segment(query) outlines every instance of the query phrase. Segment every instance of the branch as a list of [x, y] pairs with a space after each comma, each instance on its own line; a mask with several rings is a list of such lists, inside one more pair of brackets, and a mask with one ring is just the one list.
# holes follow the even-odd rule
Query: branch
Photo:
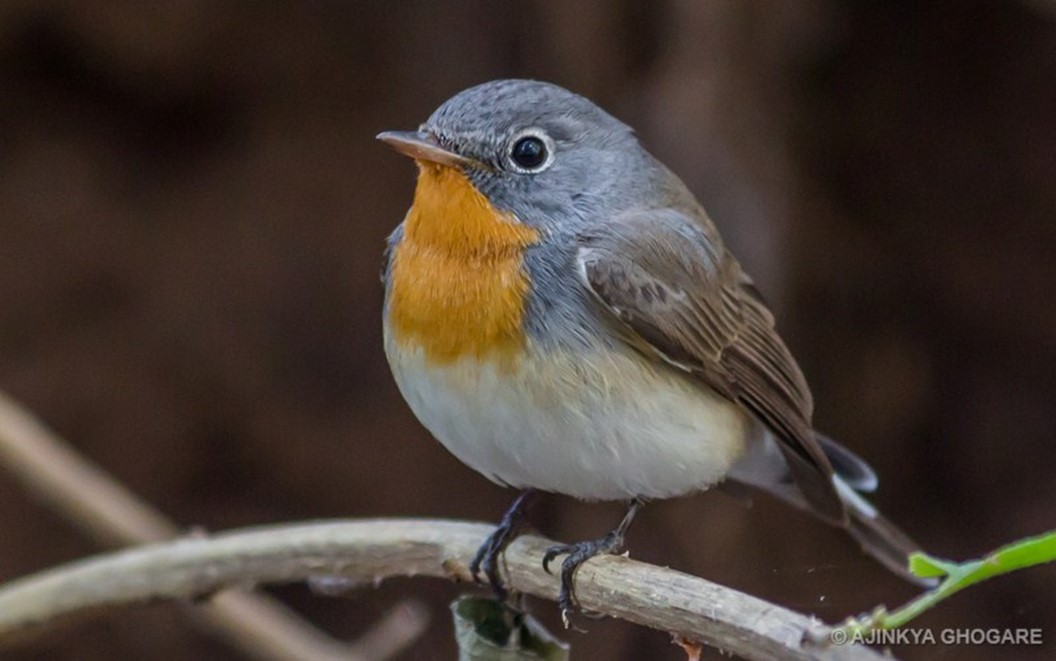
[[[161, 541], [177, 537], [182, 532], [175, 524], [83, 457], [31, 414], [0, 392], [0, 465], [6, 468], [32, 493], [106, 546], [119, 546]], [[294, 658], [315, 661], [381, 659], [390, 656], [424, 632], [429, 616], [418, 603], [409, 603], [395, 609], [366, 635], [367, 641], [346, 644], [315, 628], [277, 600], [265, 595], [233, 590], [216, 596], [206, 608], [196, 608], [191, 611], [197, 623], [222, 635], [256, 658], [267, 659]], [[377, 645], [378, 632], [385, 632], [388, 645]]]
[[[220, 534], [211, 538], [189, 538], [88, 559], [18, 580], [0, 589], [0, 644], [59, 618], [98, 609], [161, 599], [195, 599], [228, 586], [297, 581], [334, 574], [372, 584], [385, 577], [422, 575], [468, 581], [467, 562], [491, 529], [481, 524], [422, 520], [370, 520], [274, 526]], [[811, 618], [700, 578], [616, 556], [604, 556], [590, 560], [577, 573], [577, 592], [582, 608], [668, 632], [687, 641], [698, 641], [749, 658], [826, 659], [881, 659], [878, 653], [861, 646], [820, 647], [802, 643], [806, 631], [820, 628]], [[538, 537], [522, 536], [510, 545], [505, 556], [508, 580], [514, 590], [552, 600], [558, 595], [558, 580], [541, 569], [541, 558], [549, 542]]]

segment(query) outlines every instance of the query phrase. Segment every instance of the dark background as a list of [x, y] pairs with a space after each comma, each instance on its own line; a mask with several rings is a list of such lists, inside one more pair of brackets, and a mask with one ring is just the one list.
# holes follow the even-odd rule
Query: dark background
[[[638, 129], [643, 142], [695, 190], [778, 312], [779, 325], [815, 389], [817, 425], [869, 459], [884, 479], [875, 501], [934, 553], [961, 560], [1056, 525], [1056, 5], [1051, 2], [583, 2], [232, 2], [70, 3], [8, 0], [0, 9], [0, 387], [28, 405], [87, 455], [182, 524], [213, 530], [297, 519], [410, 515], [496, 521], [512, 496], [453, 460], [415, 421], [394, 387], [381, 351], [379, 274], [383, 241], [408, 207], [414, 183], [413, 165], [373, 140], [379, 130], [413, 128], [448, 96], [469, 85], [504, 76], [545, 78], [587, 95]], [[706, 494], [649, 506], [630, 532], [633, 556], [701, 575], [830, 621], [915, 594], [860, 553], [845, 536], [768, 499], [747, 510], [723, 496]], [[1049, 565], [964, 592], [918, 622], [926, 627], [1042, 627], [1045, 648], [917, 648], [897, 650], [909, 658], [1050, 657], [1056, 647], [1056, 569]], [[228, 647], [191, 629], [176, 609], [162, 605], [99, 618], [36, 642], [20, 658], [240, 658]], [[454, 658], [446, 603], [465, 588], [438, 581], [401, 579], [344, 599], [323, 599], [295, 586], [278, 593], [334, 634], [352, 639], [386, 607], [413, 593], [432, 604], [435, 624], [406, 659]], [[90, 554], [98, 548], [0, 472], [0, 578], [7, 579]], [[682, 658], [663, 634], [609, 620], [568, 636], [579, 659]], [[552, 497], [537, 511], [536, 524], [564, 541], [596, 536], [617, 522], [620, 508]], [[556, 607], [539, 602], [535, 608], [552, 624]]]

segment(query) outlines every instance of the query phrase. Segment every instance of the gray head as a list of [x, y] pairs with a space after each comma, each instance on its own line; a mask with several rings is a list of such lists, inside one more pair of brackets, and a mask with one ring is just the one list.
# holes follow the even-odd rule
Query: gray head
[[478, 85], [459, 93], [440, 106], [416, 133], [383, 133], [378, 137], [412, 156], [460, 168], [495, 207], [513, 212], [524, 223], [543, 226], [567, 225], [593, 214], [613, 214], [626, 209], [633, 202], [641, 204], [649, 194], [662, 194], [655, 180], [681, 185], [640, 146], [631, 129], [587, 99], [553, 84], [528, 80], [498, 80]]

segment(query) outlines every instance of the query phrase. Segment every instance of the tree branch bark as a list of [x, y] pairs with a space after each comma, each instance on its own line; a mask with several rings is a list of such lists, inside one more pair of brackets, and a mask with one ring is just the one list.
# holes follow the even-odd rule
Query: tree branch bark
[[[0, 467], [6, 468], [27, 490], [101, 543], [111, 547], [156, 542], [178, 537], [183, 532], [177, 525], [77, 452], [26, 409], [0, 391]], [[296, 658], [306, 661], [374, 661], [391, 656], [420, 635], [428, 624], [429, 616], [418, 602], [405, 603], [393, 610], [366, 635], [368, 639], [345, 644], [314, 627], [279, 601], [265, 594], [232, 590], [214, 596], [207, 607], [188, 609], [196, 623], [227, 640], [255, 658], [267, 660]], [[386, 645], [377, 644], [378, 632], [384, 633]]]
[[[373, 583], [391, 576], [429, 576], [468, 581], [467, 561], [492, 528], [481, 524], [423, 520], [368, 520], [301, 524], [234, 531], [209, 538], [188, 538], [87, 559], [12, 582], [0, 589], [0, 645], [57, 619], [96, 610], [160, 599], [196, 599], [229, 586], [300, 581], [311, 577], [334, 575]], [[700, 578], [616, 556], [602, 556], [587, 562], [576, 575], [577, 594], [583, 608], [667, 632], [686, 640], [702, 642], [748, 658], [827, 659], [881, 659], [877, 652], [861, 646], [820, 647], [802, 643], [806, 630], [817, 631], [824, 626], [811, 618]], [[508, 548], [505, 558], [507, 580], [514, 590], [552, 600], [558, 595], [558, 580], [541, 569], [541, 558], [549, 543], [539, 537], [521, 536]]]

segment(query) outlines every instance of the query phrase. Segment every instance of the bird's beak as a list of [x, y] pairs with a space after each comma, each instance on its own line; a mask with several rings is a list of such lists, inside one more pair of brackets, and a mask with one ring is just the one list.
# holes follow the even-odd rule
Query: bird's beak
[[441, 147], [433, 136], [423, 131], [386, 131], [375, 136], [380, 140], [392, 146], [395, 150], [416, 160], [429, 162], [452, 167], [459, 167], [480, 166], [479, 162]]

